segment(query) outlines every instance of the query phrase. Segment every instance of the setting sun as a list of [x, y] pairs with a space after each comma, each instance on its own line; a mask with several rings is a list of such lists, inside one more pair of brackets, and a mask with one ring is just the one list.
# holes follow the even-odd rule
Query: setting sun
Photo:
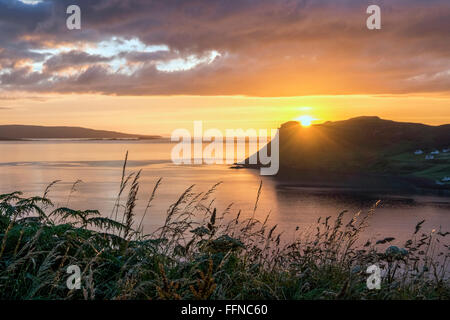
[[307, 127], [311, 126], [312, 123], [315, 119], [310, 116], [306, 115], [302, 116], [301, 116], [295, 119], [300, 122], [303, 127]]
[[[198, 316], [212, 318], [253, 315], [278, 319], [308, 305], [303, 300], [362, 300], [450, 300], [450, 31], [450, 0], [346, 1], [265, 0], [229, 1], [220, 0], [124, 1], [89, 0], [0, 0], [0, 304], [7, 301], [52, 300], [146, 300], [157, 305], [162, 298], [168, 319]], [[207, 305], [184, 302], [191, 299], [208, 300]], [[224, 306], [222, 300], [234, 301]]]

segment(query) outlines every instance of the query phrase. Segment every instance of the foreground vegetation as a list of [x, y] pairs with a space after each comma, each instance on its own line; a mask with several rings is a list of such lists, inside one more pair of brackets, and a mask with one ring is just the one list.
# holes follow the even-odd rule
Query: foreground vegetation
[[[136, 220], [135, 208], [139, 185], [140, 172], [126, 176], [124, 168], [119, 195], [114, 209], [108, 219], [95, 210], [80, 211], [62, 207], [56, 208], [47, 197], [50, 185], [42, 197], [23, 198], [20, 192], [0, 195], [0, 299], [450, 299], [450, 289], [446, 271], [449, 248], [445, 241], [448, 233], [441, 230], [428, 233], [421, 233], [422, 221], [418, 223], [410, 239], [402, 247], [392, 246], [394, 237], [364, 242], [361, 238], [375, 208], [366, 213], [358, 213], [352, 216], [342, 212], [333, 222], [330, 217], [318, 221], [315, 229], [304, 230], [298, 227], [295, 240], [285, 241], [275, 226], [269, 227], [266, 222], [254, 219], [260, 193], [259, 191], [252, 218], [243, 219], [240, 212], [232, 218], [229, 208], [220, 214], [214, 207], [214, 201], [210, 200], [217, 185], [205, 193], [195, 193], [190, 186], [168, 210], [166, 221], [162, 227], [149, 235], [143, 234], [142, 221], [151, 210], [151, 205], [161, 180], [155, 186], [142, 217]], [[382, 268], [381, 290], [368, 290], [366, 268], [374, 263]], [[82, 278], [80, 290], [69, 290], [66, 284], [67, 268], [70, 264], [80, 266]]]

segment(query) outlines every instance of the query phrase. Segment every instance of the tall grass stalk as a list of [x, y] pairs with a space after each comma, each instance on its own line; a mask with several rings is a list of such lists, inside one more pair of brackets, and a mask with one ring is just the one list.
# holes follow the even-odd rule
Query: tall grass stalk
[[[448, 271], [449, 245], [447, 239], [449, 233], [440, 228], [422, 233], [423, 221], [418, 222], [410, 238], [403, 244], [395, 244], [395, 238], [365, 239], [365, 230], [376, 211], [377, 203], [367, 212], [350, 213], [343, 211], [334, 219], [330, 216], [319, 219], [313, 228], [296, 227], [294, 235], [288, 239], [277, 225], [270, 226], [270, 212], [262, 222], [255, 218], [262, 191], [262, 182], [259, 186], [253, 211], [247, 214], [239, 209], [235, 215], [231, 204], [221, 212], [215, 204], [214, 194], [220, 182], [205, 192], [196, 192], [193, 184], [168, 208], [163, 226], [150, 233], [144, 233], [144, 222], [162, 180], [157, 180], [140, 220], [136, 221], [141, 172], [126, 174], [127, 153], [118, 195], [109, 218], [94, 210], [79, 210], [55, 206], [47, 197], [51, 188], [56, 182], [47, 187], [43, 197], [26, 198], [19, 192], [0, 195], [0, 299], [450, 299]], [[82, 290], [69, 290], [66, 285], [66, 270], [69, 265], [78, 265], [82, 271]], [[382, 290], [368, 290], [366, 268], [374, 263], [382, 269]], [[127, 197], [123, 205], [121, 197], [127, 193]]]

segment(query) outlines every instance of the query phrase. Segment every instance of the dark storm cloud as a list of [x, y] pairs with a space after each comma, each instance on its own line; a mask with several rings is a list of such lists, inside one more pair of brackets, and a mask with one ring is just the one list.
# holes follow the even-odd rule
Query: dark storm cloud
[[56, 55], [50, 58], [45, 62], [44, 66], [46, 72], [58, 71], [66, 68], [73, 67], [89, 65], [97, 63], [110, 61], [113, 58], [109, 58], [98, 55], [93, 55], [86, 53], [82, 51], [76, 51], [74, 50], [69, 52]]
[[[282, 95], [372, 93], [450, 92], [450, 4], [448, 0], [370, 1], [382, 7], [382, 30], [369, 31], [365, 26], [367, 2], [356, 0], [333, 1], [329, 0], [179, 0], [45, 0], [35, 5], [29, 5], [13, 0], [0, 0], [0, 64], [5, 71], [0, 73], [1, 89], [43, 92], [96, 92], [127, 95], [160, 94], [236, 94], [277, 96]], [[82, 12], [82, 30], [67, 30], [65, 23], [65, 8], [72, 4], [80, 5]], [[107, 50], [93, 54], [82, 50], [113, 38], [119, 39], [116, 52], [112, 55]], [[199, 60], [193, 67], [174, 72], [165, 72], [157, 67], [161, 64], [167, 64], [174, 59], [182, 60], [174, 63], [182, 64], [191, 59]], [[163, 45], [169, 49], [152, 52], [136, 48], [127, 48], [125, 40], [136, 39], [148, 46]], [[62, 75], [60, 71], [69, 68], [79, 68], [79, 72]], [[213, 51], [221, 54], [208, 64], [207, 57]], [[67, 46], [69, 51], [48, 52], [43, 49], [55, 49]], [[35, 66], [37, 62], [43, 63], [41, 70]], [[113, 68], [120, 63], [120, 68]]]
[[18, 87], [22, 87], [26, 88], [27, 86], [36, 84], [45, 79], [47, 75], [36, 72], [30, 72], [29, 68], [15, 68], [12, 72], [4, 74], [0, 76], [0, 80], [3, 86], [9, 87], [13, 86]]

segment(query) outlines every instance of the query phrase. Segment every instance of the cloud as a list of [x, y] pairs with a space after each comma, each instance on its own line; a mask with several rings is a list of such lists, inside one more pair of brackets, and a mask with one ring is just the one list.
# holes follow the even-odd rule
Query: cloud
[[59, 71], [67, 68], [74, 67], [87, 66], [102, 62], [106, 62], [111, 61], [112, 58], [105, 57], [100, 55], [92, 55], [82, 51], [73, 50], [66, 53], [63, 53], [53, 56], [44, 62], [44, 67], [47, 72]]
[[450, 92], [450, 3], [446, 0], [421, 1], [417, 0], [375, 1], [382, 9], [382, 30], [370, 31], [365, 26], [367, 4], [357, 0], [243, 0], [239, 1], [219, 0], [164, 0], [156, 1], [134, 0], [77, 0], [82, 12], [82, 30], [67, 30], [65, 23], [65, 8], [74, 1], [64, 0], [44, 0], [30, 5], [19, 1], [0, 0], [0, 79], [3, 90], [38, 92], [92, 92], [123, 95], [152, 95], [169, 94], [280, 96], [331, 94], [380, 94]]

